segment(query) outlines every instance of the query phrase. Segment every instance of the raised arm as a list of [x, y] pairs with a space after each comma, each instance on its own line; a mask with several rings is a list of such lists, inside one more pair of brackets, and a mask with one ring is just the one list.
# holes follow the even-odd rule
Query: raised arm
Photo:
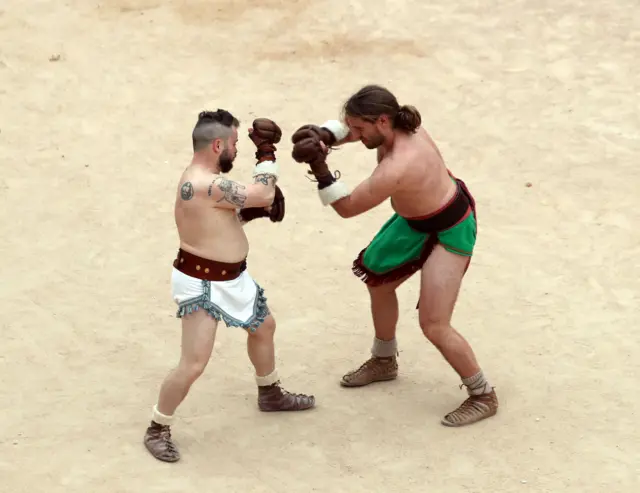
[[256, 155], [257, 163], [253, 173], [253, 183], [249, 184], [237, 182], [221, 177], [217, 177], [209, 188], [209, 194], [214, 200], [216, 206], [236, 209], [241, 223], [245, 224], [254, 219], [262, 217], [269, 217], [272, 222], [282, 222], [285, 211], [284, 195], [276, 184], [278, 180], [278, 167], [276, 161], [276, 149], [275, 144], [279, 142], [281, 137], [281, 130], [275, 122], [266, 118], [256, 118], [249, 132], [249, 137], [256, 146]]
[[384, 158], [371, 176], [360, 184], [352, 192], [336, 175], [332, 174], [326, 162], [327, 148], [317, 135], [298, 141], [294, 146], [292, 154], [295, 161], [308, 163], [312, 174], [316, 177], [318, 185], [318, 194], [323, 205], [331, 205], [340, 216], [346, 218], [353, 217], [371, 209], [390, 197], [400, 187], [400, 178], [399, 167], [393, 165], [389, 158]]
[[277, 162], [273, 161], [265, 161], [256, 166], [253, 175], [253, 183], [245, 183], [232, 180], [226, 177], [220, 176], [216, 177], [209, 186], [208, 191], [208, 195], [211, 200], [211, 206], [216, 207], [234, 209], [254, 208], [255, 207], [261, 208], [270, 206], [274, 200], [275, 194], [275, 188], [278, 176]]
[[340, 146], [340, 145], [358, 140], [350, 131], [348, 126], [344, 122], [337, 120], [327, 120], [322, 125], [308, 124], [304, 125], [293, 133], [291, 138], [293, 145], [299, 141], [311, 137], [317, 137], [328, 147]]
[[337, 180], [327, 187], [319, 190], [323, 203], [330, 204], [339, 215], [344, 218], [354, 217], [375, 207], [390, 197], [398, 189], [400, 182], [400, 177], [389, 164], [388, 160], [383, 160], [374, 171], [372, 175], [366, 179], [349, 192], [345, 184]]

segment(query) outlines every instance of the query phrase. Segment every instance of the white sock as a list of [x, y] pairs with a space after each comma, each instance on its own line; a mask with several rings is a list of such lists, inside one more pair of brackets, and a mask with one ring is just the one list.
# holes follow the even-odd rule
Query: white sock
[[271, 373], [265, 376], [261, 376], [255, 375], [255, 379], [258, 386], [267, 386], [272, 385], [280, 379], [276, 368]]
[[385, 358], [389, 358], [397, 355], [397, 340], [394, 338], [388, 341], [381, 340], [376, 337], [374, 337], [373, 345], [371, 349], [371, 353], [374, 357]]
[[157, 404], [153, 406], [152, 413], [152, 418], [151, 416], [152, 421], [161, 425], [169, 425], [173, 424], [174, 416], [168, 416], [158, 412]]
[[493, 389], [489, 383], [484, 376], [483, 371], [480, 371], [475, 375], [466, 379], [462, 379], [463, 384], [467, 386], [467, 390], [469, 395], [480, 395], [488, 393], [491, 393]]

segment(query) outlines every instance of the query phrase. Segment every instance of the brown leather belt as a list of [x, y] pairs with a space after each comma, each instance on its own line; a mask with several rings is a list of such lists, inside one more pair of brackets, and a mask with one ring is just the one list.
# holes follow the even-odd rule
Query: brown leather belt
[[177, 256], [173, 263], [174, 268], [185, 274], [199, 279], [211, 281], [223, 281], [235, 279], [246, 269], [246, 259], [240, 262], [234, 263], [230, 263], [220, 262], [209, 259], [203, 258], [180, 249], [179, 248]]
[[417, 231], [430, 234], [441, 232], [452, 227], [465, 217], [469, 209], [473, 210], [473, 204], [466, 190], [457, 179], [457, 188], [456, 193], [446, 205], [436, 213], [422, 218], [406, 218], [408, 223], [411, 228]]

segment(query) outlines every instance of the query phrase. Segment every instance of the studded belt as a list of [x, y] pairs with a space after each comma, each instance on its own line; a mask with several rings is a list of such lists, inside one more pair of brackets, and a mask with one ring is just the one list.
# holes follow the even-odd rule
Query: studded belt
[[174, 268], [185, 274], [199, 279], [211, 281], [222, 281], [236, 279], [246, 268], [246, 259], [236, 263], [230, 263], [220, 262], [209, 259], [203, 258], [185, 251], [179, 248], [176, 258], [173, 263]]

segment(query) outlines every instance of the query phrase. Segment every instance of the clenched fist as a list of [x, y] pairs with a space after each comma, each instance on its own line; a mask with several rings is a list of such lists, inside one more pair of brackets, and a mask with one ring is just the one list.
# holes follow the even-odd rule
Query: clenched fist
[[312, 135], [303, 138], [294, 143], [292, 152], [292, 156], [295, 161], [311, 164], [317, 161], [324, 160], [328, 149], [323, 144], [322, 140], [316, 135]]
[[332, 133], [327, 129], [314, 124], [309, 124], [299, 127], [292, 135], [291, 139], [294, 144], [304, 139], [316, 137], [320, 139], [326, 146], [330, 146], [334, 144], [336, 139]]
[[282, 132], [278, 125], [272, 120], [265, 118], [258, 118], [253, 121], [252, 129], [250, 129], [250, 139], [258, 146], [262, 143], [267, 142], [271, 144], [276, 144], [281, 140]]
[[311, 136], [303, 138], [295, 143], [293, 147], [292, 156], [295, 161], [308, 163], [310, 167], [309, 173], [314, 175], [320, 187], [333, 183], [334, 179], [330, 171], [326, 162], [326, 157], [328, 152], [328, 148], [318, 136]]
[[265, 118], [258, 118], [253, 121], [252, 128], [249, 129], [249, 137], [256, 146], [257, 150], [255, 155], [259, 162], [267, 160], [275, 161], [275, 153], [276, 149], [275, 144], [281, 140], [282, 132], [279, 126], [272, 120]]

